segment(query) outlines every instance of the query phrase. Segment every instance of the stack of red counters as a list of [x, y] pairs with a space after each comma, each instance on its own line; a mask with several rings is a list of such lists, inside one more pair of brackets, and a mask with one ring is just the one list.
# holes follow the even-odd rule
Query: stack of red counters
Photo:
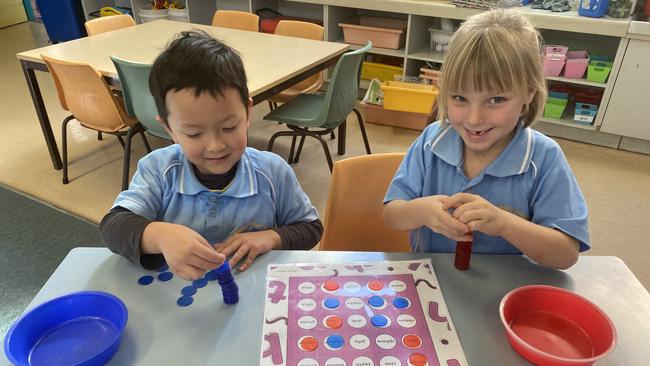
[[224, 303], [229, 305], [236, 304], [239, 299], [238, 291], [238, 287], [234, 280], [234, 278], [228, 261], [225, 261], [220, 267], [215, 270], [216, 276], [219, 284], [220, 284], [223, 296]]
[[[458, 270], [467, 270], [469, 267], [472, 250], [472, 245], [473, 241], [462, 241], [457, 243], [455, 254], [454, 265]], [[472, 232], [468, 232], [470, 233], [466, 234], [472, 236]]]

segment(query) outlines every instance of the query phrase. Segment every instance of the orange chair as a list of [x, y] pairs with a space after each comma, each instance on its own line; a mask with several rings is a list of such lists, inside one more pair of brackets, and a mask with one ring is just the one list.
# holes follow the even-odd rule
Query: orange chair
[[98, 34], [131, 26], [135, 26], [136, 24], [134, 20], [130, 15], [126, 14], [117, 15], [101, 17], [94, 19], [85, 22], [85, 28], [89, 36]]
[[[324, 32], [324, 28], [318, 24], [307, 22], [291, 20], [281, 20], [276, 27], [275, 34], [279, 35], [318, 40], [323, 40]], [[272, 110], [276, 108], [278, 103], [284, 103], [289, 100], [302, 93], [310, 93], [318, 91], [322, 87], [324, 78], [324, 71], [308, 78], [289, 88], [275, 95], [268, 100], [269, 105]]]
[[386, 153], [360, 156], [337, 161], [334, 165], [324, 222], [324, 232], [319, 246], [319, 250], [398, 252], [411, 252], [409, 241], [408, 232], [398, 231], [388, 228], [383, 221], [383, 199], [391, 181], [404, 156], [404, 153]]
[[[124, 102], [121, 97], [114, 94], [101, 74], [89, 64], [64, 61], [41, 55], [46, 64], [53, 78], [57, 91], [61, 107], [72, 114], [64, 119], [62, 126], [62, 149], [63, 171], [63, 184], [68, 184], [67, 139], [67, 125], [72, 119], [76, 119], [84, 127], [101, 132], [116, 135], [122, 146], [126, 146], [122, 136], [129, 138], [136, 133], [140, 132], [148, 152], [152, 151], [144, 134], [144, 129], [140, 123], [128, 116], [124, 106]], [[125, 150], [126, 158], [130, 158], [130, 151]], [[129, 134], [130, 129], [134, 130]]]
[[246, 12], [230, 10], [219, 10], [215, 12], [212, 21], [212, 26], [258, 32], [259, 30], [259, 16], [255, 14]]

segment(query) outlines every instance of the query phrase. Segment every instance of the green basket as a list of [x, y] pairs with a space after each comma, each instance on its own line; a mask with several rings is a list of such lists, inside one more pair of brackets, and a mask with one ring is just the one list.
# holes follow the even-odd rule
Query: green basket
[[588, 66], [587, 79], [594, 82], [605, 83], [611, 71], [612, 67], [612, 62], [604, 61], [591, 61]]
[[568, 101], [567, 99], [562, 99], [553, 97], [549, 97], [545, 105], [543, 115], [550, 118], [561, 119], [564, 111], [567, 105]]

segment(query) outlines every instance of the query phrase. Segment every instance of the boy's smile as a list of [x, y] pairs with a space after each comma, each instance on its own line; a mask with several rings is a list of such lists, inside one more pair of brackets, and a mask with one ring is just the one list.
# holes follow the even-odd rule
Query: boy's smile
[[239, 160], [247, 145], [247, 131], [252, 100], [247, 107], [242, 104], [241, 99], [235, 88], [225, 89], [223, 95], [214, 96], [208, 92], [204, 92], [197, 96], [193, 89], [184, 89], [177, 91], [169, 91], [166, 96], [167, 106], [169, 111], [167, 131], [181, 147], [188, 160], [203, 174], [223, 174], [229, 171]]

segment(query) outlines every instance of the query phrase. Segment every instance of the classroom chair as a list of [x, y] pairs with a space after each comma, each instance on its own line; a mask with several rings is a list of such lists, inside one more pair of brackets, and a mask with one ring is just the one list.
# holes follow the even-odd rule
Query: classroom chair
[[401, 153], [386, 153], [360, 156], [337, 161], [334, 165], [324, 222], [324, 231], [318, 250], [353, 251], [404, 252], [411, 252], [408, 232], [392, 230], [383, 223], [383, 199], [390, 183], [405, 154]]
[[259, 30], [259, 16], [255, 14], [246, 12], [230, 10], [217, 10], [214, 14], [212, 21], [212, 26], [258, 32]]
[[[148, 143], [137, 121], [128, 116], [125, 110], [123, 101], [121, 97], [113, 93], [102, 75], [89, 64], [64, 61], [41, 55], [47, 66], [53, 78], [57, 91], [61, 107], [72, 114], [64, 119], [62, 126], [62, 149], [63, 171], [63, 184], [68, 184], [67, 137], [67, 125], [73, 119], [79, 121], [82, 126], [93, 130], [115, 135], [123, 147], [126, 146], [121, 136], [127, 136], [129, 142], [134, 133], [140, 132], [147, 149], [150, 150]], [[126, 159], [130, 158], [130, 152], [125, 150]], [[132, 128], [135, 132], [130, 132]]]
[[96, 18], [85, 22], [85, 28], [89, 36], [98, 34], [131, 26], [135, 26], [136, 24], [134, 20], [130, 15], [126, 14], [117, 15], [107, 16]]
[[[263, 117], [263, 119], [285, 123], [290, 130], [277, 132], [269, 139], [268, 150], [272, 151], [275, 139], [282, 136], [291, 136], [292, 140], [290, 153], [288, 159], [289, 163], [297, 163], [306, 137], [310, 136], [318, 140], [322, 146], [331, 172], [333, 167], [332, 159], [327, 144], [321, 136], [330, 134], [340, 125], [345, 122], [348, 115], [355, 111], [367, 153], [371, 154], [370, 147], [361, 114], [354, 108], [357, 101], [357, 96], [359, 85], [360, 68], [366, 52], [373, 46], [370, 41], [368, 44], [360, 49], [342, 54], [334, 68], [327, 90], [325, 94], [301, 94], [281, 105]], [[301, 138], [294, 159], [294, 152], [295, 142], [297, 137]]]
[[[294, 37], [317, 40], [323, 40], [324, 32], [324, 28], [317, 24], [308, 22], [291, 20], [281, 20], [278, 23], [274, 34], [278, 35]], [[322, 87], [324, 78], [324, 71], [323, 71], [304, 80], [295, 85], [288, 88], [268, 99], [269, 106], [271, 110], [276, 109], [279, 103], [284, 103], [298, 95], [304, 93], [312, 93], [317, 91]]]
[[[111, 59], [116, 68], [122, 87], [125, 107], [128, 115], [137, 119], [144, 130], [150, 135], [170, 141], [173, 141], [161, 124], [157, 121], [158, 111], [153, 97], [150, 91], [148, 82], [150, 72], [152, 65], [148, 64], [133, 62], [121, 59], [115, 56], [111, 56]], [[123, 168], [123, 174], [122, 189], [126, 190], [128, 186], [130, 170], [130, 160], [125, 157]], [[127, 139], [126, 149], [130, 152], [130, 139]], [[132, 129], [133, 134], [140, 132]]]

